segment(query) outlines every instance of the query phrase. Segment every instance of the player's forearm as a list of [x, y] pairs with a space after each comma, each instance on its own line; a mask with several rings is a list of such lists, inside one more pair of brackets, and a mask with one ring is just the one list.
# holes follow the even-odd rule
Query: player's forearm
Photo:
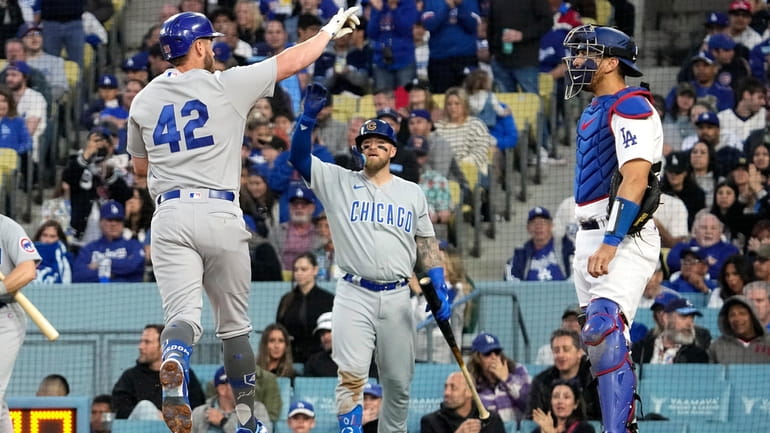
[[641, 202], [648, 184], [648, 177], [651, 167], [651, 162], [641, 159], [637, 159], [626, 162], [620, 169], [623, 179], [620, 184], [618, 190], [617, 195], [638, 204]]
[[330, 34], [324, 31], [319, 31], [315, 36], [301, 43], [286, 49], [276, 56], [277, 73], [276, 74], [276, 81], [280, 81], [296, 73], [310, 65], [322, 54], [331, 38]]
[[311, 177], [311, 136], [315, 123], [315, 118], [308, 117], [303, 114], [295, 127], [292, 139], [292, 144], [290, 150], [289, 160], [294, 167], [301, 174], [304, 179], [310, 181]]
[[435, 237], [418, 237], [416, 239], [416, 246], [419, 266], [421, 266], [422, 270], [426, 271], [433, 268], [443, 266], [437, 242]]
[[37, 263], [33, 260], [28, 260], [21, 263], [9, 273], [6, 277], [0, 284], [0, 293], [12, 293], [17, 291], [25, 286], [35, 278], [36, 267]]

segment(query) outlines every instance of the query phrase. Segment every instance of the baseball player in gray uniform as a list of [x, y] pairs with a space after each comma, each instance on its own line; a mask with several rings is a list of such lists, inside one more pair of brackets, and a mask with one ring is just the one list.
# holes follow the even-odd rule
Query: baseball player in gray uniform
[[336, 396], [340, 433], [361, 433], [363, 388], [366, 383], [373, 352], [383, 388], [383, 403], [378, 431], [382, 433], [405, 433], [410, 385], [414, 367], [414, 331], [407, 281], [419, 255], [421, 268], [427, 271], [442, 302], [441, 308], [433, 313], [440, 320], [447, 320], [451, 313], [439, 252], [428, 213], [426, 198], [418, 185], [394, 176], [389, 171], [390, 159], [396, 154], [396, 139], [394, 131], [388, 123], [377, 119], [368, 120], [361, 126], [355, 149], [365, 158], [363, 171], [352, 171], [322, 161], [311, 155], [311, 135], [317, 115], [326, 103], [327, 90], [318, 84], [312, 84], [307, 91], [303, 113], [295, 127], [289, 160], [315, 192], [325, 208], [337, 254], [335, 259], [345, 276], [338, 280], [332, 314], [333, 358], [338, 366], [338, 382]]
[[164, 309], [166, 326], [162, 334], [163, 354], [160, 376], [163, 392], [163, 417], [173, 433], [190, 433], [191, 413], [187, 392], [189, 357], [202, 332], [200, 321], [202, 291], [208, 295], [215, 318], [217, 336], [222, 339], [226, 373], [236, 399], [237, 433], [263, 432], [264, 427], [253, 415], [255, 374], [255, 359], [247, 336], [252, 329], [247, 313], [250, 282], [250, 265], [247, 242], [250, 236], [245, 227], [238, 201], [241, 146], [246, 114], [260, 97], [271, 96], [275, 83], [288, 77], [315, 61], [331, 39], [350, 33], [359, 22], [355, 15], [358, 7], [339, 12], [312, 38], [258, 64], [214, 72], [213, 38], [222, 35], [214, 31], [211, 22], [202, 14], [186, 12], [171, 16], [160, 28], [160, 44], [164, 58], [176, 66], [156, 78], [136, 96], [131, 107], [128, 125], [128, 147], [137, 176], [147, 175], [148, 187], [158, 206], [152, 220], [152, 259]]
[[4, 215], [0, 215], [0, 270], [5, 277], [0, 283], [0, 347], [4, 353], [0, 357], [0, 433], [9, 433], [14, 432], [5, 398], [5, 393], [8, 386], [15, 361], [25, 336], [26, 330], [26, 319], [22, 308], [14, 301], [13, 294], [25, 286], [35, 278], [37, 264], [42, 260], [33, 243], [20, 225]]

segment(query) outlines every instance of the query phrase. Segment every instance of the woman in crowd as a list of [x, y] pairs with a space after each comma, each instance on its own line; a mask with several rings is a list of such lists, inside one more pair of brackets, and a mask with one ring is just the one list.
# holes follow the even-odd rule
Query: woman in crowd
[[728, 181], [722, 181], [717, 185], [713, 194], [713, 204], [711, 207], [711, 213], [715, 215], [723, 223], [724, 227], [723, 233], [726, 239], [742, 251], [744, 248], [755, 220], [754, 214], [745, 213], [745, 204], [738, 201], [738, 189], [734, 184]]
[[727, 258], [724, 263], [718, 276], [719, 286], [711, 292], [707, 307], [710, 308], [721, 308], [723, 304], [724, 300], [734, 295], [742, 295], [744, 286], [751, 281], [751, 271], [750, 264], [742, 254], [736, 254]]
[[767, 180], [770, 175], [770, 144], [764, 141], [757, 144], [751, 151], [751, 161], [754, 166], [762, 175], [764, 177], [763, 184], [767, 184]]
[[481, 185], [486, 185], [487, 181], [489, 157], [489, 148], [496, 144], [494, 139], [490, 134], [485, 124], [479, 118], [472, 116], [467, 92], [462, 87], [453, 87], [448, 89], [445, 95], [445, 110], [444, 120], [437, 122], [435, 126], [438, 133], [449, 142], [455, 160], [462, 166], [462, 162], [469, 162], [473, 164], [481, 176]]
[[680, 150], [682, 141], [687, 137], [696, 133], [696, 130], [691, 120], [690, 113], [695, 103], [695, 90], [690, 83], [684, 82], [678, 85], [676, 89], [676, 97], [670, 110], [666, 112], [663, 118], [664, 146], [664, 153], [667, 154], [671, 152]]
[[123, 236], [127, 239], [135, 239], [141, 242], [145, 247], [145, 253], [149, 261], [150, 235], [150, 225], [155, 208], [154, 203], [147, 189], [135, 187], [133, 187], [132, 197], [127, 200], [125, 204], [125, 210], [126, 216]]
[[714, 193], [717, 177], [715, 174], [715, 152], [703, 141], [697, 141], [689, 152], [689, 160], [690, 170], [695, 181], [699, 188], [703, 190], [706, 201], [706, 207], [710, 207], [713, 203]]
[[284, 326], [292, 337], [292, 354], [294, 362], [305, 363], [310, 354], [321, 350], [320, 342], [313, 332], [317, 324], [318, 317], [325, 312], [332, 311], [334, 295], [318, 287], [316, 279], [319, 270], [316, 257], [311, 251], [300, 254], [293, 262], [293, 276], [294, 286], [292, 290], [281, 298], [276, 315], [276, 322]]
[[263, 17], [259, 10], [259, 3], [252, 0], [238, 0], [235, 4], [234, 9], [237, 25], [238, 37], [252, 46], [264, 40]]
[[32, 149], [32, 139], [26, 127], [24, 118], [18, 115], [16, 104], [15, 100], [10, 91], [4, 88], [0, 88], [0, 127], [3, 131], [0, 135], [0, 148], [9, 148], [15, 150], [17, 154], [21, 155], [26, 153]]
[[36, 270], [36, 282], [54, 284], [56, 283], [67, 284], [71, 283], [71, 267], [70, 262], [72, 258], [68, 250], [68, 245], [65, 233], [61, 225], [56, 220], [48, 220], [41, 225], [33, 236], [33, 241], [42, 259]]
[[491, 334], [482, 332], [473, 339], [472, 346], [473, 353], [468, 366], [469, 372], [474, 379], [479, 395], [486, 409], [496, 411], [504, 422], [519, 421], [523, 418], [527, 405], [531, 383], [531, 379], [525, 367], [506, 356], [498, 338]]
[[550, 405], [551, 409], [547, 414], [540, 408], [533, 409], [533, 419], [538, 426], [531, 433], [595, 433], [595, 429], [586, 419], [583, 401], [580, 390], [573, 382], [559, 380], [554, 383], [552, 388]]
[[268, 187], [266, 178], [258, 168], [250, 167], [252, 168], [244, 168], [245, 174], [245, 178], [240, 193], [240, 203], [244, 216], [250, 216], [253, 220], [255, 224], [257, 234], [263, 238], [267, 238], [270, 230], [278, 221], [278, 208], [276, 199], [274, 193]]
[[288, 377], [293, 379], [295, 375], [293, 364], [290, 336], [285, 327], [277, 323], [274, 323], [267, 326], [262, 333], [257, 353], [257, 366], [274, 374], [279, 377]]

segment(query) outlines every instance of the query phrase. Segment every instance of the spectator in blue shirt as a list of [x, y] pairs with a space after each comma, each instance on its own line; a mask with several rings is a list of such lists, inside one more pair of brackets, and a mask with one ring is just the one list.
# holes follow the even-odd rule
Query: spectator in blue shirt
[[32, 147], [32, 139], [29, 133], [23, 118], [19, 116], [16, 107], [16, 103], [11, 93], [6, 88], [0, 88], [0, 148], [7, 148], [14, 149], [19, 155], [28, 152]]
[[571, 274], [571, 258], [574, 254], [574, 245], [566, 235], [561, 241], [553, 239], [552, 220], [549, 210], [541, 207], [535, 207], [529, 211], [528, 217], [527, 228], [530, 238], [523, 247], [515, 249], [512, 259], [507, 263], [505, 280], [537, 281], [566, 280]]
[[444, 93], [448, 88], [460, 85], [469, 69], [478, 67], [477, 48], [477, 34], [479, 9], [477, 0], [425, 0], [421, 21], [423, 25], [430, 33], [429, 47], [430, 51], [430, 57], [428, 67], [428, 74], [432, 93]]
[[412, 29], [418, 18], [418, 13], [415, 0], [371, 0], [371, 14], [367, 29], [367, 34], [373, 49], [374, 88], [392, 90], [397, 87], [409, 84], [416, 76], [415, 49], [412, 33]]
[[[713, 95], [717, 100], [717, 111], [720, 111], [733, 108], [735, 102], [733, 90], [728, 86], [722, 84], [717, 81], [717, 65], [714, 58], [710, 53], [704, 52], [700, 52], [693, 57], [691, 62], [693, 73], [695, 78], [691, 83], [695, 89], [696, 95], [699, 98], [708, 95]], [[666, 109], [670, 111], [676, 97], [676, 86], [674, 86], [666, 97]]]
[[108, 258], [111, 263], [110, 282], [139, 282], [143, 281], [145, 258], [143, 245], [135, 239], [125, 240], [123, 236], [125, 213], [123, 205], [116, 201], [111, 200], [102, 205], [100, 212], [100, 227], [102, 231], [102, 238], [87, 244], [80, 250], [73, 265], [73, 282], [95, 282], [99, 281], [98, 271], [100, 263], [104, 258]]
[[680, 250], [679, 254], [681, 270], [673, 273], [668, 281], [663, 282], [664, 286], [675, 290], [680, 293], [702, 293], [709, 294], [718, 287], [718, 282], [710, 277], [708, 273], [709, 267], [707, 261], [707, 255], [705, 250], [696, 246], [691, 247]]

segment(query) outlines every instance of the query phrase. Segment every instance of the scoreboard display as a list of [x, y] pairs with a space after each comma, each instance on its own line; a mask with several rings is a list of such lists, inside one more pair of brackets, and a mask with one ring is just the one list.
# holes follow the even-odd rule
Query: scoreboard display
[[7, 401], [14, 430], [13, 433], [88, 433], [90, 429], [90, 400], [86, 397], [9, 397]]

